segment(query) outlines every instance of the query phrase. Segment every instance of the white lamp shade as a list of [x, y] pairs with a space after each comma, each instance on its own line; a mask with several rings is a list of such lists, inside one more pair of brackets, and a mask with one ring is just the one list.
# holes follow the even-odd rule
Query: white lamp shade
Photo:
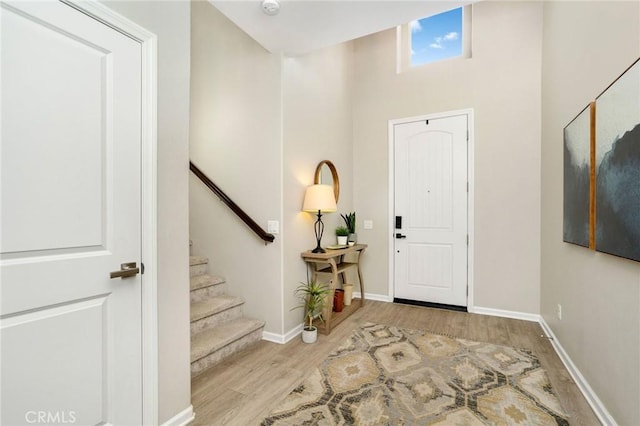
[[305, 194], [302, 210], [308, 212], [315, 212], [319, 211], [324, 212], [333, 212], [337, 211], [337, 207], [334, 194], [333, 187], [328, 185], [317, 184], [307, 187]]

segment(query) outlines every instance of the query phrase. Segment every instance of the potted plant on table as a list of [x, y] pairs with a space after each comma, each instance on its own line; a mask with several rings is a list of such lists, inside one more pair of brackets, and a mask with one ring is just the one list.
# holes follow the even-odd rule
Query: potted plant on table
[[357, 242], [356, 225], [356, 212], [352, 212], [348, 214], [341, 214], [341, 218], [342, 217], [349, 231], [348, 238], [348, 242], [353, 242], [354, 244]]
[[349, 232], [348, 228], [343, 226], [342, 226], [335, 228], [335, 232], [337, 239], [337, 244], [346, 246], [347, 245]]
[[303, 303], [291, 309], [305, 308], [304, 325], [302, 338], [305, 343], [314, 343], [317, 339], [317, 329], [313, 324], [314, 317], [318, 314], [319, 319], [324, 323], [321, 311], [326, 305], [327, 301], [327, 297], [330, 293], [330, 289], [322, 283], [312, 281], [307, 283], [301, 282], [295, 291], [296, 295]]

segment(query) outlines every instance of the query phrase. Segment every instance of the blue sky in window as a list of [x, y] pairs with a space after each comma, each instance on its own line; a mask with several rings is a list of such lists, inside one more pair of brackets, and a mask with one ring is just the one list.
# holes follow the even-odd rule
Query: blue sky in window
[[462, 55], [462, 8], [458, 8], [453, 10], [415, 21], [410, 22], [411, 36], [411, 65], [414, 66], [422, 64], [460, 56]]

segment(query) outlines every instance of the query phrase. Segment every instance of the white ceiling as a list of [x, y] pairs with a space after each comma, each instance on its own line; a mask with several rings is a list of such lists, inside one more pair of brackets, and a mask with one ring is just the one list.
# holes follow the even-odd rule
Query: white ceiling
[[288, 55], [298, 55], [391, 28], [395, 26], [471, 3], [478, 0], [442, 0], [438, 1], [422, 0], [280, 0], [280, 13], [274, 16], [269, 16], [262, 12], [262, 0], [209, 0], [213, 5], [244, 31], [270, 52], [283, 52]]

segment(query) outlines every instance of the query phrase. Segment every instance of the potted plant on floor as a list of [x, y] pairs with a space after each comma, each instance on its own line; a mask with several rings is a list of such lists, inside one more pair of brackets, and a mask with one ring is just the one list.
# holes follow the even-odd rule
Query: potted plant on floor
[[348, 214], [341, 214], [341, 218], [342, 217], [349, 231], [348, 238], [348, 242], [353, 242], [354, 244], [357, 242], [356, 225], [356, 214], [357, 213], [353, 212]]
[[346, 246], [348, 241], [349, 229], [346, 227], [340, 226], [335, 229], [335, 231], [337, 238], [337, 244]]
[[295, 291], [296, 295], [303, 303], [291, 309], [305, 308], [304, 325], [302, 334], [302, 338], [305, 343], [314, 343], [317, 339], [317, 329], [313, 324], [314, 317], [318, 314], [318, 318], [323, 322], [322, 311], [327, 302], [327, 297], [330, 293], [330, 289], [322, 283], [312, 281], [307, 283], [301, 282]]

